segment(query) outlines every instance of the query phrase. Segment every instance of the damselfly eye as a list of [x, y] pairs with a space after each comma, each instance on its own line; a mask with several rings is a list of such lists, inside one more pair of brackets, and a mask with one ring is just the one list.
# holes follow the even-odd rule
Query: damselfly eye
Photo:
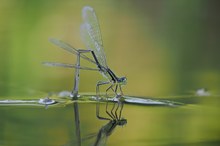
[[118, 121], [118, 125], [121, 126], [123, 126], [127, 124], [127, 119], [122, 118], [122, 119]]
[[122, 77], [123, 82], [122, 80], [123, 84], [125, 84], [127, 83], [127, 78], [126, 77]]

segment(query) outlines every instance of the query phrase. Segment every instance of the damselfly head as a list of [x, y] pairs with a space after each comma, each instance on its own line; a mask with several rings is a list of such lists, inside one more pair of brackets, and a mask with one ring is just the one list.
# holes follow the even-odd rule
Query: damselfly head
[[127, 119], [121, 118], [123, 119], [118, 120], [117, 122], [119, 126], [123, 126], [127, 124]]
[[118, 80], [121, 85], [125, 85], [127, 82], [127, 78], [125, 77], [120, 77], [122, 78], [118, 78]]

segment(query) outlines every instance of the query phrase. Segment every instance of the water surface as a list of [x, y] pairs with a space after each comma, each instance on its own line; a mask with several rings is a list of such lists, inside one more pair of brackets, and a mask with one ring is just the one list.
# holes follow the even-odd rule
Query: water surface
[[[164, 101], [175, 104], [175, 106], [166, 104], [162, 105], [158, 104], [125, 104], [122, 113], [122, 117], [127, 120], [127, 124], [121, 125], [117, 125], [113, 128], [112, 132], [107, 135], [102, 137], [102, 145], [122, 145], [130, 146], [161, 145], [205, 145], [219, 145], [220, 141], [219, 137], [220, 133], [219, 116], [220, 118], [219, 107], [219, 96], [185, 96], [167, 99], [151, 98], [149, 99], [152, 100], [164, 102]], [[106, 132], [101, 132], [109, 126], [110, 121], [104, 120], [99, 120], [96, 116], [96, 101], [88, 101], [84, 102], [79, 100], [78, 102], [67, 101], [59, 104], [49, 105], [45, 109], [45, 105], [35, 104], [35, 106], [26, 104], [27, 105], [16, 105], [10, 106], [8, 105], [0, 106], [0, 116], [1, 114], [0, 127], [1, 131], [0, 136], [0, 145], [8, 146], [13, 145], [37, 145], [52, 146], [87, 145], [95, 145], [100, 133], [103, 135]], [[108, 117], [105, 112], [105, 101], [99, 105], [101, 110], [100, 116]], [[76, 111], [73, 111], [76, 103], [78, 107], [78, 115], [76, 115]], [[109, 103], [109, 107], [113, 106], [113, 103]], [[79, 121], [78, 126], [75, 120]]]

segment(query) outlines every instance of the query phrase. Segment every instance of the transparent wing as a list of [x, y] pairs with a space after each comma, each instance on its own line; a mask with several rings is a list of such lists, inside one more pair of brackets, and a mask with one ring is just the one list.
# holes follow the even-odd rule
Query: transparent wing
[[99, 26], [98, 19], [93, 8], [87, 6], [83, 8], [82, 13], [83, 21], [84, 21], [82, 25], [81, 26], [81, 32], [82, 38], [84, 42], [88, 49], [93, 50], [99, 62], [102, 66], [107, 67], [106, 59], [104, 50], [102, 40], [102, 38]]
[[43, 62], [42, 64], [47, 66], [56, 67], [72, 68], [76, 68], [86, 70], [99, 71], [99, 69], [92, 68], [80, 66], [78, 66], [71, 64], [60, 63], [54, 62]]
[[[59, 47], [73, 54], [78, 55], [79, 54], [78, 50], [73, 47], [70, 45], [60, 40], [53, 38], [49, 39], [50, 42]], [[87, 60], [88, 61], [93, 63], [96, 64], [96, 62], [85, 55], [81, 54], [80, 53], [80, 57], [81, 57]]]

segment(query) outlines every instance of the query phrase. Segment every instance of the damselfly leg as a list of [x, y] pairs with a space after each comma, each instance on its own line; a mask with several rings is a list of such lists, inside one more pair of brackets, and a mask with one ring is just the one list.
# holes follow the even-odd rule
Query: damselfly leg
[[[116, 119], [119, 119], [121, 117], [121, 113], [123, 106], [121, 106], [120, 100], [119, 102], [118, 100], [117, 105], [115, 112]], [[119, 115], [118, 117], [118, 110], [120, 106], [120, 110]]]

